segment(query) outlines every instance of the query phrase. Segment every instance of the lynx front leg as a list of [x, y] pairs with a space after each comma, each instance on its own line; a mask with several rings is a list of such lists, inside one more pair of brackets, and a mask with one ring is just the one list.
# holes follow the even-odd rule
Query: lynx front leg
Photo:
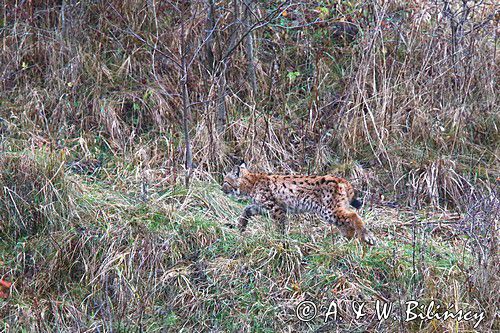
[[262, 209], [259, 205], [253, 204], [246, 207], [243, 212], [239, 219], [238, 223], [238, 227], [240, 231], [240, 232], [244, 232], [248, 223], [249, 219], [253, 216], [262, 214]]
[[273, 206], [275, 207], [270, 208], [270, 214], [272, 218], [272, 219], [276, 221], [278, 225], [278, 229], [280, 233], [284, 235], [286, 232], [286, 214], [285, 210], [278, 206]]

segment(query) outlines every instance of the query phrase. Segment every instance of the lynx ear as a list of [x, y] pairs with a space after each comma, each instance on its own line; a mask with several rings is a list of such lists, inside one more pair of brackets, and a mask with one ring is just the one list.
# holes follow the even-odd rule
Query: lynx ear
[[238, 177], [242, 176], [249, 172], [244, 161], [242, 161], [238, 167]]

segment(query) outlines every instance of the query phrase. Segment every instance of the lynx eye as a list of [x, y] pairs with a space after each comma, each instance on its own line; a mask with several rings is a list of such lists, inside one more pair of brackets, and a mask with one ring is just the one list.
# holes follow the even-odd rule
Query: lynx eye
[[227, 181], [224, 181], [222, 187], [223, 189], [230, 190], [234, 190], [237, 188], [234, 185]]

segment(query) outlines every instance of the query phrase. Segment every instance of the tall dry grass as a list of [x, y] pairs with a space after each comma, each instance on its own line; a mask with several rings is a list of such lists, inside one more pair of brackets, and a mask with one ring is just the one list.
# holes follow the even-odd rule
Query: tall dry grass
[[41, 232], [55, 231], [68, 221], [73, 212], [74, 201], [72, 197], [74, 190], [72, 185], [65, 177], [65, 165], [62, 158], [52, 153], [35, 154], [28, 151], [22, 151], [18, 153], [2, 154], [0, 158], [0, 186], [2, 190], [0, 194], [0, 231], [2, 238], [14, 240]]
[[[321, 15], [306, 2], [291, 2], [285, 9], [286, 13], [254, 31], [255, 55], [258, 96], [252, 98], [247, 73], [245, 48], [240, 44], [229, 57], [223, 57], [235, 36], [240, 36], [246, 31], [235, 18], [233, 5], [219, 2], [214, 9], [217, 15], [215, 27], [208, 36], [206, 28], [208, 3], [198, 1], [176, 6], [167, 2], [144, 2], [129, 0], [91, 3], [40, 1], [6, 4], [3, 10], [1, 115], [26, 139], [38, 135], [55, 147], [66, 146], [65, 140], [89, 134], [99, 136], [114, 150], [124, 155], [134, 154], [134, 148], [144, 135], [164, 141], [165, 145], [159, 153], [171, 169], [182, 170], [183, 160], [181, 72], [179, 68], [182, 20], [186, 20], [185, 33], [188, 65], [189, 120], [195, 167], [211, 173], [219, 172], [235, 158], [247, 159], [257, 168], [303, 172], [328, 172], [341, 163], [359, 161], [366, 167], [374, 169], [381, 183], [398, 185], [386, 187], [413, 204], [456, 205], [461, 192], [455, 188], [476, 180], [489, 182], [497, 176], [498, 151], [497, 34], [494, 3], [484, 2], [474, 3], [451, 1], [401, 3], [397, 2], [342, 4]], [[221, 98], [228, 113], [224, 132], [217, 131]], [[259, 4], [254, 20], [266, 18], [275, 3]], [[338, 21], [350, 20], [356, 34], [341, 35]], [[218, 70], [210, 70], [209, 54]], [[208, 37], [213, 38], [207, 51]]]
[[[0, 27], [0, 252], [0, 278], [14, 281], [10, 299], [0, 304], [3, 329], [15, 331], [19, 326], [30, 331], [154, 331], [171, 330], [202, 331], [297, 331], [313, 327], [295, 320], [294, 309], [301, 300], [312, 299], [324, 305], [334, 298], [348, 305], [360, 300], [438, 299], [458, 307], [484, 310], [488, 316], [481, 329], [498, 330], [496, 317], [498, 282], [497, 256], [499, 150], [497, 9], [494, 2], [437, 1], [335, 2], [289, 1], [274, 15], [279, 2], [258, 2], [250, 18], [261, 26], [252, 32], [255, 76], [259, 86], [253, 88], [246, 43], [236, 44], [248, 25], [234, 11], [246, 12], [242, 1], [71, 1], [35, 0], [4, 3]], [[312, 221], [293, 221], [289, 238], [281, 239], [265, 217], [254, 222], [251, 234], [243, 237], [221, 226], [236, 219], [241, 206], [224, 197], [213, 184], [226, 166], [243, 157], [253, 168], [279, 172], [336, 173], [349, 177], [366, 200], [363, 216], [383, 241], [363, 257], [356, 245], [341, 240], [332, 246], [331, 235]], [[376, 325], [346, 312], [342, 323], [313, 322], [316, 330], [472, 331], [471, 323], [420, 322], [412, 326], [396, 321]], [[194, 180], [189, 189], [179, 186], [186, 172], [183, 120], [187, 121], [193, 151]], [[215, 30], [207, 22], [211, 3], [215, 11]], [[187, 88], [189, 112], [184, 113], [183, 87]], [[426, 217], [431, 206], [444, 210]], [[459, 218], [443, 209], [458, 209]], [[188, 67], [179, 66], [183, 57]]]

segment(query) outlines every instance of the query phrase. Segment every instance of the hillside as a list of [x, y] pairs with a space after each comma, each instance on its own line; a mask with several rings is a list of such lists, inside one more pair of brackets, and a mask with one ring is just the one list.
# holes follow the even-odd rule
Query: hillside
[[[498, 5], [485, 1], [385, 2], [339, 1], [109, 1], [35, 0], [4, 3], [0, 23], [0, 330], [10, 332], [492, 332], [500, 330], [498, 318], [498, 258], [500, 112], [498, 106]], [[287, 235], [280, 235], [270, 217], [255, 217], [244, 234], [226, 226], [236, 221], [247, 202], [224, 195], [219, 187], [225, 171], [243, 158], [252, 170], [277, 173], [336, 174], [351, 180], [364, 204], [358, 212], [378, 240], [373, 248], [346, 239], [313, 215], [291, 216]]]

